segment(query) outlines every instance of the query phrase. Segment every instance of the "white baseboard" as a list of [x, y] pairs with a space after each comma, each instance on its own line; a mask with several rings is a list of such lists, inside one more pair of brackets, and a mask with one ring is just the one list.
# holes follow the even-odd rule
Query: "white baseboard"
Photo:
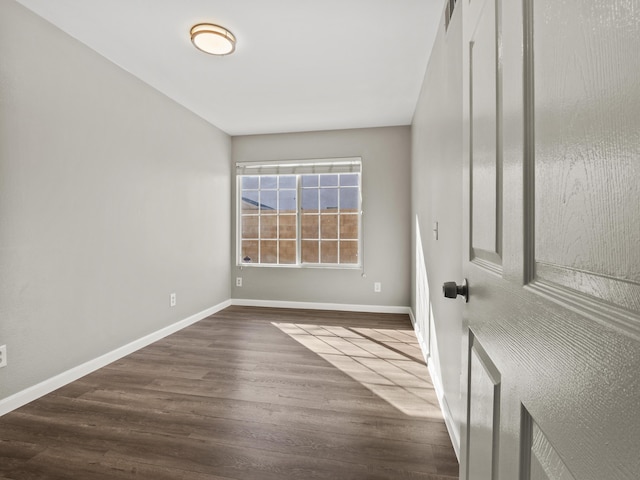
[[[415, 334], [423, 354], [424, 359], [429, 371], [443, 417], [458, 461], [460, 461], [460, 441], [459, 432], [455, 425], [452, 414], [445, 397], [441, 379], [439, 374], [433, 366], [434, 362], [430, 362], [428, 352], [420, 334]], [[415, 329], [416, 321], [411, 308], [409, 314]]]
[[0, 400], [0, 416], [10, 412], [20, 407], [76, 380], [117, 360], [201, 320], [231, 305], [231, 300], [227, 300], [221, 303], [136, 340], [105, 354], [93, 359], [17, 393], [4, 399]]
[[460, 439], [458, 430], [455, 425], [452, 414], [445, 397], [441, 381], [431, 363], [427, 366], [433, 382], [434, 387], [447, 429], [458, 461], [460, 461]]
[[410, 314], [410, 307], [401, 306], [365, 305], [307, 302], [285, 301], [250, 299], [231, 299], [232, 305], [278, 308], [303, 309], [341, 311], [376, 313]]

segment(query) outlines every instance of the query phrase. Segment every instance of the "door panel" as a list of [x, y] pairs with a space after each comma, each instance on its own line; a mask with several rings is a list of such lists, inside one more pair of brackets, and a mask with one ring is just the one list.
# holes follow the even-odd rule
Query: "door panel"
[[638, 132], [640, 113], [640, 84], [637, 80], [640, 69], [640, 57], [638, 53], [638, 13], [629, 2], [598, 2], [534, 0], [533, 14], [535, 109], [535, 258], [537, 279], [569, 288], [630, 310], [640, 311], [640, 201], [640, 172]]
[[500, 245], [501, 233], [499, 228], [501, 211], [500, 204], [500, 169], [497, 145], [497, 101], [496, 92], [497, 84], [496, 49], [496, 9], [494, 0], [487, 0], [482, 10], [470, 47], [470, 75], [471, 89], [470, 100], [472, 145], [471, 157], [472, 197], [472, 243], [474, 257], [486, 260], [496, 264], [500, 264]]
[[469, 365], [470, 371], [470, 377], [467, 402], [469, 406], [468, 417], [469, 428], [468, 437], [468, 443], [471, 452], [468, 458], [468, 478], [472, 480], [490, 480], [494, 478], [494, 460], [498, 455], [498, 445], [500, 406], [500, 377], [497, 370], [481, 347], [476, 343], [472, 342]]
[[551, 445], [543, 433], [535, 423], [532, 424], [530, 479], [527, 480], [575, 480], [555, 450]]
[[[512, 2], [474, 0], [460, 3], [463, 17], [464, 196], [463, 269], [471, 290], [463, 321], [468, 333], [466, 375], [467, 420], [462, 432], [461, 479], [488, 478], [531, 480], [637, 480], [640, 476], [640, 285], [640, 169], [640, 11], [635, 3], [624, 0], [527, 0]], [[493, 241], [490, 231], [496, 232], [494, 255], [489, 261], [481, 255]], [[483, 214], [495, 205], [496, 215]], [[488, 421], [493, 400], [494, 421]], [[489, 54], [492, 38], [496, 55]]]

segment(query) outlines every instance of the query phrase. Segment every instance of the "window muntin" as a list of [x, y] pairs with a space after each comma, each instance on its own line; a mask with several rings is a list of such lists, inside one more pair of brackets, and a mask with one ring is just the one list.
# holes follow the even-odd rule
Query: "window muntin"
[[349, 171], [345, 173], [315, 173], [262, 175], [240, 174], [238, 178], [240, 211], [239, 220], [239, 265], [286, 265], [355, 267], [361, 264], [360, 251], [361, 173]]

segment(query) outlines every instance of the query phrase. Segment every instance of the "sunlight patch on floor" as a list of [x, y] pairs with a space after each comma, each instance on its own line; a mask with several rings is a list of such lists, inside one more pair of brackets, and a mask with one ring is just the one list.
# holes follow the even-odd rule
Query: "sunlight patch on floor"
[[351, 328], [316, 325], [271, 322], [272, 324], [358, 382], [405, 414], [414, 417], [442, 419], [435, 392], [415, 336], [410, 331], [387, 329]]

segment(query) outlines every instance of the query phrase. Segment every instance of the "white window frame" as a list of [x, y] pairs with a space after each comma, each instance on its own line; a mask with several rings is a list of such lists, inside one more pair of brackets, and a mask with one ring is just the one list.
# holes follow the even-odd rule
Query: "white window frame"
[[[343, 157], [336, 158], [284, 161], [252, 162], [236, 162], [236, 267], [267, 268], [310, 268], [333, 269], [364, 269], [363, 214], [363, 186], [362, 163], [361, 157]], [[357, 218], [358, 216], [358, 263], [303, 263], [301, 256], [302, 235], [301, 226], [301, 221], [303, 213], [301, 207], [302, 195], [301, 176], [307, 174], [338, 174], [341, 173], [359, 173]], [[265, 263], [243, 263], [242, 258], [242, 176], [269, 176], [271, 175], [296, 175], [296, 195], [297, 200], [296, 217], [297, 230], [296, 235], [296, 264]], [[340, 241], [338, 225], [337, 243], [339, 248]], [[321, 214], [319, 212], [318, 216], [320, 221]], [[319, 237], [318, 242], [322, 241]]]

